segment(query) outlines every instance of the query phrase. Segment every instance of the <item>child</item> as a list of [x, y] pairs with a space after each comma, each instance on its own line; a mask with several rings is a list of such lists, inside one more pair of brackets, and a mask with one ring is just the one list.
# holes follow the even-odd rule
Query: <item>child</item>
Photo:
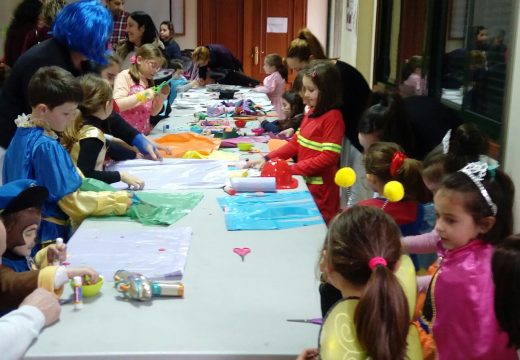
[[404, 65], [402, 71], [402, 75], [403, 83], [400, 87], [400, 92], [402, 97], [411, 96], [418, 96], [427, 95], [427, 91], [425, 79], [422, 78], [422, 66], [423, 60], [421, 56], [412, 56]]
[[338, 74], [336, 68], [331, 64], [322, 62], [314, 65], [305, 70], [303, 78], [303, 85], [305, 89], [305, 101], [310, 107], [309, 112], [305, 115], [300, 128], [296, 134], [286, 145], [268, 154], [262, 159], [251, 162], [249, 166], [263, 166], [266, 160], [277, 158], [288, 159], [296, 155], [298, 156], [298, 162], [290, 166], [292, 174], [303, 176], [312, 195], [327, 225], [332, 218], [339, 210], [339, 189], [334, 180], [338, 162], [341, 152], [341, 147], [344, 131], [344, 124], [341, 113], [338, 108], [341, 104], [341, 93], [339, 89]]
[[48, 196], [48, 192], [46, 188], [36, 185], [32, 180], [18, 180], [8, 184], [12, 189], [19, 192], [16, 196], [3, 211], [0, 216], [6, 229], [6, 251], [3, 255], [2, 264], [12, 269], [17, 272], [21, 272], [43, 268], [57, 260], [65, 261], [66, 256], [66, 245], [49, 245], [37, 253], [34, 260], [30, 255], [32, 250], [36, 244], [37, 233], [41, 220], [41, 211], [44, 203]]
[[108, 62], [105, 66], [101, 66], [97, 69], [101, 77], [107, 80], [112, 88], [114, 87], [115, 78], [121, 70], [122, 60], [117, 54], [113, 53], [107, 57]]
[[274, 107], [279, 120], [283, 120], [286, 118], [282, 108], [282, 95], [284, 94], [288, 73], [287, 65], [282, 57], [277, 54], [268, 54], [265, 58], [263, 67], [264, 71], [268, 76], [264, 78], [263, 85], [255, 87], [255, 91], [266, 93]]
[[276, 134], [287, 129], [291, 128], [295, 131], [298, 130], [303, 119], [304, 107], [303, 101], [300, 95], [295, 91], [289, 90], [284, 93], [282, 97], [282, 112], [285, 120], [276, 120], [271, 122], [267, 120], [262, 121], [261, 125], [265, 130]]
[[170, 68], [175, 70], [175, 72], [172, 76], [172, 78], [170, 81], [170, 93], [167, 100], [164, 104], [164, 108], [160, 115], [168, 116], [171, 110], [171, 106], [176, 98], [177, 94], [183, 92], [187, 91], [190, 89], [198, 86], [198, 80], [193, 80], [189, 82], [183, 75], [183, 63], [179, 60], [174, 60], [170, 62]]
[[438, 359], [517, 359], [516, 350], [507, 347], [508, 341], [507, 334], [500, 331], [494, 312], [494, 299], [491, 269], [491, 261], [493, 246], [512, 233], [514, 186], [510, 178], [500, 170], [491, 168], [484, 162], [472, 162], [460, 170], [446, 177], [434, 198], [437, 217], [435, 229], [438, 235], [434, 241], [424, 243], [424, 247], [437, 248], [442, 260], [437, 271], [433, 277], [421, 318], [432, 332], [438, 352]]
[[160, 25], [160, 31], [159, 29], [160, 38], [165, 48], [165, 52], [168, 59], [171, 60], [176, 59], [180, 59], [182, 55], [181, 54], [180, 46], [178, 44], [174, 39], [174, 27], [172, 21], [163, 21]]
[[20, 115], [16, 121], [18, 128], [5, 156], [4, 181], [8, 182], [20, 179], [32, 178], [49, 190], [49, 199], [45, 202], [42, 213], [42, 221], [39, 232], [40, 241], [52, 240], [60, 237], [67, 241], [70, 235], [69, 218], [78, 223], [90, 215], [125, 214], [131, 204], [130, 195], [126, 191], [110, 192], [85, 192], [79, 191], [82, 181], [68, 153], [58, 141], [56, 132], [62, 132], [76, 115], [77, 105], [82, 102], [82, 90], [77, 80], [67, 71], [55, 66], [39, 68], [29, 83], [28, 92], [32, 115]]
[[[18, 306], [24, 298], [38, 287], [44, 288], [60, 296], [63, 290], [62, 286], [75, 276], [90, 276], [93, 282], [97, 281], [98, 275], [96, 271], [89, 267], [67, 268], [60, 266], [44, 266], [39, 270], [34, 270], [22, 272], [16, 272], [7, 266], [0, 266], [0, 312], [5, 312]], [[0, 187], [0, 210], [2, 214], [0, 222], [0, 238], [5, 236], [4, 220], [9, 223], [7, 231], [8, 242], [23, 241], [24, 224], [27, 211], [41, 206], [47, 196], [47, 190], [30, 179], [19, 179]], [[34, 221], [39, 222], [39, 218], [37, 215]], [[2, 247], [2, 253], [6, 247]]]
[[405, 191], [405, 196], [402, 201], [392, 202], [380, 197], [361, 201], [359, 205], [372, 206], [382, 208], [395, 220], [400, 227], [403, 235], [418, 235], [424, 218], [424, 209], [422, 204], [431, 201], [431, 195], [422, 180], [421, 173], [422, 168], [421, 162], [407, 157], [400, 146], [394, 143], [386, 142], [378, 142], [371, 145], [366, 152], [364, 161], [366, 172], [366, 179], [373, 190], [379, 194], [383, 194], [385, 184], [390, 181], [396, 180], [402, 183]]
[[125, 172], [109, 171], [104, 171], [103, 167], [107, 151], [107, 146], [104, 132], [101, 130], [102, 124], [111, 115], [113, 108], [112, 89], [107, 81], [96, 75], [90, 74], [81, 77], [79, 80], [83, 93], [84, 99], [79, 108], [81, 112], [76, 118], [74, 122], [64, 132], [62, 138], [62, 143], [69, 152], [73, 161], [85, 177], [92, 178], [105, 182], [109, 184], [121, 181], [127, 184], [130, 189], [139, 190], [143, 189], [144, 183], [141, 179]]
[[[354, 206], [347, 211], [336, 216], [330, 224], [320, 264], [320, 268], [329, 282], [341, 291], [342, 301], [352, 302], [355, 307], [351, 319], [347, 313], [341, 319], [341, 324], [344, 343], [328, 346], [328, 339], [321, 339], [321, 357], [326, 351], [329, 359], [339, 359], [348, 358], [348, 350], [358, 359], [405, 359], [407, 355], [407, 335], [409, 331], [410, 313], [407, 299], [399, 280], [395, 275], [401, 255], [400, 232], [394, 221], [380, 209], [362, 206]], [[300, 355], [299, 360], [309, 359], [319, 354], [317, 349], [308, 350]], [[355, 327], [349, 331], [348, 322], [353, 321]]]
[[520, 277], [520, 234], [516, 234], [508, 237], [500, 244], [496, 248], [493, 255], [491, 264], [495, 289], [494, 307], [497, 320], [500, 326], [509, 335], [509, 345], [520, 350], [520, 309], [518, 305], [520, 302], [520, 283], [518, 280]]
[[145, 44], [138, 48], [135, 56], [132, 57], [130, 68], [119, 73], [115, 79], [114, 90], [114, 96], [120, 111], [121, 116], [130, 124], [140, 132], [146, 135], [150, 133], [150, 115], [158, 115], [161, 110], [170, 90], [168, 85], [164, 86], [159, 93], [150, 88], [154, 85], [153, 78], [155, 74], [161, 67], [165, 61], [160, 50], [152, 44]]

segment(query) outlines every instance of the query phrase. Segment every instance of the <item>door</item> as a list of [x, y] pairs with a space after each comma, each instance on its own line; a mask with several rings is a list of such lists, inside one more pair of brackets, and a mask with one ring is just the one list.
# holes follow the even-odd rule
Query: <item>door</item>
[[[285, 1], [273, 0], [256, 0], [245, 2], [244, 11], [244, 18], [249, 20], [244, 22], [244, 51], [243, 56], [244, 70], [246, 73], [260, 81], [262, 81], [265, 76], [262, 69], [265, 56], [271, 53], [279, 53], [284, 59], [287, 55], [287, 50], [291, 41], [296, 38], [299, 30], [305, 26], [307, 17], [307, 0], [289, 0]], [[267, 32], [267, 23], [269, 18], [283, 18], [287, 19], [287, 31], [279, 33], [273, 32]]]
[[[289, 0], [285, 1], [273, 0], [198, 0], [198, 45], [217, 43], [223, 44], [230, 49], [237, 58], [241, 60], [246, 74], [260, 81], [264, 79], [265, 75], [262, 68], [264, 59], [267, 54], [277, 53], [286, 58], [289, 43], [297, 36], [299, 30], [306, 25], [307, 7], [307, 0]], [[287, 18], [287, 32], [277, 33], [267, 32], [267, 22], [269, 17]]]

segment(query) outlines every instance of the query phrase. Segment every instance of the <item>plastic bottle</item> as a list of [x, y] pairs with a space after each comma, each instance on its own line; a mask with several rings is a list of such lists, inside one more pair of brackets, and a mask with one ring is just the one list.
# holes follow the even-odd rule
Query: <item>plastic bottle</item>
[[73, 280], [74, 288], [74, 308], [75, 310], [79, 310], [83, 308], [83, 303], [82, 282], [82, 277], [80, 276], [74, 276]]

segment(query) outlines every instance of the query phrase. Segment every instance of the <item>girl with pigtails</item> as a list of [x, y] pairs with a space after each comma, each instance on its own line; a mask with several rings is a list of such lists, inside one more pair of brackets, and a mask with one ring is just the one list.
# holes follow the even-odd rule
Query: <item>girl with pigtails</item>
[[[419, 340], [414, 328], [410, 327], [411, 308], [415, 303], [415, 292], [405, 290], [410, 281], [398, 269], [408, 263], [401, 254], [400, 230], [390, 216], [378, 208], [357, 205], [336, 216], [331, 222], [321, 258], [320, 269], [329, 282], [341, 292], [342, 299], [336, 303], [326, 316], [320, 334], [319, 349], [307, 349], [300, 354], [297, 360], [312, 359], [376, 359], [380, 360], [417, 359], [420, 354]], [[341, 326], [333, 326], [341, 320]], [[415, 282], [412, 275], [411, 283]]]

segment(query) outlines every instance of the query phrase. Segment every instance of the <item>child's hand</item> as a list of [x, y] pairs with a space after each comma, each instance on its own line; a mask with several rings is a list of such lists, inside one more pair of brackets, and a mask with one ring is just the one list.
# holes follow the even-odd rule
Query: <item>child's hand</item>
[[159, 144], [156, 144], [157, 148], [160, 150], [164, 151], [166, 154], [171, 155], [172, 155], [172, 149], [171, 147]]
[[200, 84], [198, 80], [193, 80], [190, 82], [190, 86], [193, 88], [196, 88], [200, 86]]
[[295, 132], [296, 131], [292, 128], [289, 128], [279, 132], [278, 136], [279, 135], [284, 136], [288, 138], [292, 137]]
[[[78, 267], [66, 268], [67, 275], [69, 279], [71, 279], [75, 276], [82, 276], [85, 280], [88, 275], [88, 284], [96, 284], [98, 280], [99, 276], [99, 275], [93, 268], [85, 266], [86, 267]], [[82, 283], [87, 284], [86, 280]]]
[[169, 85], [165, 85], [160, 91], [160, 93], [166, 96], [168, 96], [170, 93], [171, 89]]
[[262, 157], [254, 160], [247, 160], [246, 163], [246, 168], [251, 168], [262, 169], [265, 164], [266, 160]]
[[61, 245], [52, 244], [47, 247], [47, 260], [49, 264], [52, 264], [53, 262], [57, 261], [61, 262], [66, 261], [67, 255], [67, 247], [65, 244]]
[[312, 348], [314, 349], [306, 349], [298, 356], [296, 360], [307, 360], [318, 359], [319, 353], [319, 352], [317, 348]]
[[121, 181], [127, 184], [131, 190], [141, 190], [143, 189], [145, 184], [143, 180], [142, 180], [137, 177], [125, 172], [120, 172]]

